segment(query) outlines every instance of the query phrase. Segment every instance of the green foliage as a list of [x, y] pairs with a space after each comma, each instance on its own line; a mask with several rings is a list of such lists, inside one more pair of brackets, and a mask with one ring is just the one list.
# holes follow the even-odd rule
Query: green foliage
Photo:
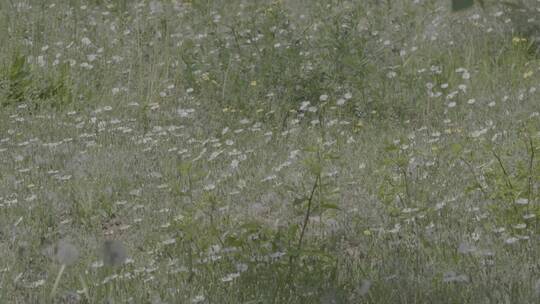
[[17, 54], [12, 57], [11, 62], [4, 75], [0, 75], [0, 92], [1, 104], [3, 107], [17, 105], [23, 103], [30, 103], [34, 109], [41, 107], [52, 107], [58, 109], [63, 109], [73, 101], [73, 92], [71, 80], [70, 69], [67, 64], [63, 64], [55, 71], [45, 76], [38, 74], [36, 70], [32, 68], [25, 55]]
[[[540, 214], [540, 208], [537, 203], [540, 199], [540, 194], [537, 190], [537, 186], [540, 182], [540, 161], [537, 156], [538, 147], [540, 143], [534, 134], [534, 129], [530, 130], [530, 125], [520, 133], [521, 141], [518, 145], [510, 147], [508, 150], [503, 150], [493, 147], [492, 154], [494, 158], [491, 166], [484, 174], [489, 193], [486, 194], [494, 203], [489, 207], [497, 219], [499, 224], [510, 228], [531, 220], [535, 221]], [[523, 149], [520, 151], [514, 149], [518, 147]], [[513, 160], [508, 163], [507, 159]]]
[[[477, 14], [453, 14], [434, 1], [244, 1], [147, 1], [75, 0], [52, 3], [16, 0], [0, 4], [0, 22], [7, 30], [0, 33], [0, 60], [5, 66], [0, 72], [1, 119], [0, 154], [0, 253], [0, 302], [40, 303], [51, 294], [50, 302], [239, 303], [394, 303], [438, 302], [459, 303], [537, 303], [535, 266], [539, 257], [538, 232], [540, 175], [538, 121], [538, 66], [531, 37], [513, 28], [517, 21], [534, 24], [518, 5]], [[48, 244], [61, 239], [73, 239], [81, 258], [55, 279], [58, 268]], [[99, 244], [121, 239], [130, 258], [113, 269], [100, 265]], [[463, 10], [472, 2], [460, 1]]]
[[[183, 63], [183, 71], [189, 86], [196, 88], [200, 95], [220, 101], [222, 105], [232, 106], [246, 110], [252, 110], [262, 106], [272, 108], [276, 106], [280, 109], [280, 113], [285, 113], [290, 109], [297, 109], [299, 103], [308, 100], [315, 104], [319, 103], [319, 96], [332, 93], [336, 86], [355, 86], [360, 89], [369, 71], [365, 37], [354, 32], [355, 22], [363, 15], [361, 5], [356, 5], [352, 10], [342, 11], [329, 15], [325, 11], [313, 10], [311, 20], [324, 20], [323, 24], [317, 24], [317, 31], [314, 22], [300, 22], [280, 1], [262, 5], [253, 5], [251, 14], [246, 18], [234, 20], [221, 29], [213, 24], [209, 24], [211, 46], [203, 48], [196, 46], [193, 40], [186, 40], [180, 53]], [[234, 38], [227, 42], [217, 36], [224, 30]], [[213, 62], [218, 69], [210, 69], [206, 67], [208, 62]], [[218, 51], [212, 54], [207, 51], [213, 49]], [[199, 77], [194, 73], [200, 73], [204, 77]], [[270, 92], [271, 98], [267, 99]]]
[[5, 92], [3, 95], [5, 99], [1, 101], [3, 106], [4, 106], [24, 101], [25, 96], [30, 89], [30, 85], [32, 84], [30, 69], [26, 61], [26, 57], [22, 55], [15, 55], [10, 66], [7, 70], [7, 75], [4, 75], [2, 82], [2, 87]]

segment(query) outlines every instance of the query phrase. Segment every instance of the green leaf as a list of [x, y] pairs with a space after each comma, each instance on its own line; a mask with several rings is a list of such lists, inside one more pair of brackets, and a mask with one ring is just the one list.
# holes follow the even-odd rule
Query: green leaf
[[310, 145], [312, 146], [307, 146], [303, 148], [303, 151], [308, 152], [314, 153], [319, 151], [319, 147], [315, 145]]
[[394, 152], [399, 150], [399, 147], [398, 146], [394, 144], [391, 144], [386, 146], [385, 145], [384, 150], [387, 152]]
[[182, 162], [178, 164], [177, 165], [177, 172], [184, 176], [182, 177], [186, 177], [191, 174], [192, 174], [193, 167], [191, 162], [189, 161], [185, 161], [187, 162]]
[[240, 227], [243, 229], [244, 229], [249, 232], [256, 232], [260, 230], [261, 228], [261, 227], [260, 223], [252, 221], [253, 222], [248, 222], [241, 225]]
[[338, 204], [331, 203], [325, 202], [327, 203], [321, 203], [320, 206], [323, 210], [333, 209], [336, 210], [342, 210], [336, 205]]
[[471, 7], [474, 5], [474, 0], [452, 0], [452, 10], [454, 11], [458, 11], [470, 8]]
[[313, 157], [309, 157], [311, 158], [304, 159], [304, 166], [308, 169], [311, 174], [316, 175], [316, 176], [321, 174], [323, 167], [322, 169], [322, 165], [317, 158]]
[[335, 153], [329, 153], [331, 152], [327, 153], [323, 156], [323, 159], [328, 160], [336, 160], [340, 159], [340, 156]]
[[228, 235], [224, 241], [227, 246], [229, 246], [240, 247], [244, 245], [244, 241], [243, 240], [231, 235]]
[[455, 143], [451, 145], [451, 149], [454, 154], [460, 154], [463, 149], [463, 146], [462, 145], [458, 143]]

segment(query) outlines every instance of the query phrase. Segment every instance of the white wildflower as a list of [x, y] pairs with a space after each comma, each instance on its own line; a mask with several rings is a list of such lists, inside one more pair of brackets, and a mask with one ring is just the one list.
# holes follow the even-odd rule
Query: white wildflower
[[192, 299], [191, 302], [194, 303], [200, 303], [204, 301], [205, 301], [206, 298], [202, 295], [198, 295]]
[[488, 129], [489, 128], [485, 128], [483, 129], [471, 132], [471, 137], [476, 138], [477, 138], [487, 133]]
[[394, 71], [391, 71], [387, 73], [386, 76], [388, 79], [392, 79], [396, 77], [397, 75], [398, 74]]
[[92, 44], [91, 40], [89, 38], [85, 37], [84, 36], [81, 40], [82, 44], [86, 46], [88, 46]]
[[231, 169], [236, 170], [238, 168], [239, 162], [239, 161], [235, 159], [233, 160], [232, 160], [230, 165]]
[[202, 188], [206, 191], [211, 191], [215, 189], [216, 188], [215, 184], [210, 184], [206, 185]]
[[303, 101], [300, 105], [300, 111], [304, 111], [309, 107], [310, 103], [309, 101]]
[[469, 279], [467, 275], [463, 274], [456, 274], [455, 272], [452, 271], [444, 273], [443, 278], [443, 282], [448, 283], [452, 282], [463, 283], [468, 283], [469, 281]]
[[166, 246], [168, 245], [171, 245], [176, 243], [176, 240], [173, 238], [165, 240], [161, 243]]
[[237, 273], [231, 273], [221, 279], [224, 282], [230, 282], [232, 281], [240, 276], [240, 273], [236, 272]]
[[528, 199], [524, 198], [519, 198], [515, 203], [519, 205], [527, 205], [529, 203]]
[[507, 244], [510, 245], [515, 243], [519, 241], [519, 239], [515, 237], [511, 237], [505, 240], [506, 245]]

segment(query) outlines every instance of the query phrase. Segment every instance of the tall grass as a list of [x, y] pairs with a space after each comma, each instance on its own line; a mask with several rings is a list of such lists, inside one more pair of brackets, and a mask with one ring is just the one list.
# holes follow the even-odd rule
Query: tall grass
[[[538, 270], [539, 130], [538, 84], [540, 67], [533, 33], [522, 28], [535, 28], [536, 16], [525, 19], [521, 7], [490, 5], [452, 13], [451, 1], [243, 1], [12, 1], [0, 3], [0, 76], [0, 303], [361, 303], [533, 303], [539, 301], [540, 275]], [[538, 2], [525, 2], [529, 11], [538, 10]]]

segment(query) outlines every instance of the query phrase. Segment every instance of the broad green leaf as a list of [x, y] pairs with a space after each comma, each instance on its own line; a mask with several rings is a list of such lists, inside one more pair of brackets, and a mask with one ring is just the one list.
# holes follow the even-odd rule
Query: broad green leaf
[[190, 162], [183, 162], [178, 165], [178, 167], [179, 171], [183, 174], [187, 174], [191, 169], [192, 165]]
[[454, 11], [458, 11], [466, 9], [472, 7], [474, 4], [474, 0], [452, 0], [452, 10]]

